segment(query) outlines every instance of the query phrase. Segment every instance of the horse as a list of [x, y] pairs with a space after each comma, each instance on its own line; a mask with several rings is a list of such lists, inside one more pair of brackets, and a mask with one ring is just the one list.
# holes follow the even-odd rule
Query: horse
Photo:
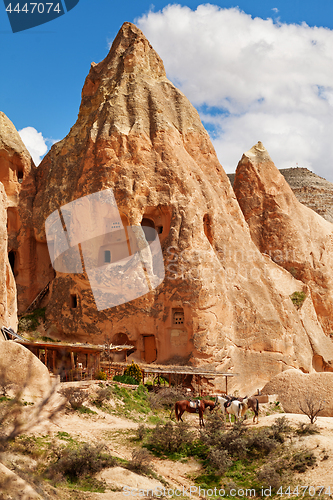
[[[216, 403], [220, 405], [223, 413], [224, 421], [226, 421], [226, 412], [229, 417], [229, 422], [231, 425], [231, 415], [235, 415], [235, 422], [237, 422], [237, 419], [241, 418], [244, 414], [247, 409], [247, 403], [248, 397], [244, 398], [242, 402], [235, 398], [216, 396]], [[226, 403], [231, 403], [227, 406], [225, 406]]]
[[247, 408], [246, 409], [242, 415], [243, 417], [243, 415], [247, 409], [251, 409], [254, 412], [253, 423], [255, 423], [255, 419], [257, 419], [257, 425], [259, 421], [259, 402], [257, 398], [253, 396], [252, 396], [248, 398], [247, 399], [246, 404]]
[[184, 413], [186, 411], [190, 413], [194, 413], [199, 412], [199, 425], [204, 427], [203, 414], [206, 408], [209, 408], [211, 412], [216, 406], [215, 402], [206, 400], [197, 400], [195, 405], [191, 402], [187, 400], [184, 400], [175, 402], [175, 412], [177, 421], [183, 421], [181, 417]]

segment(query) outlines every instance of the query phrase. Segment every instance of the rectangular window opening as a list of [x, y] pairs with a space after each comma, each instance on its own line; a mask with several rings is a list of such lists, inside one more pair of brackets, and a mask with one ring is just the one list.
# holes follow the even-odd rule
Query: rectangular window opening
[[71, 294], [70, 297], [70, 306], [72, 309], [76, 309], [78, 305], [78, 298], [76, 294]]
[[104, 263], [111, 263], [111, 251], [109, 250], [105, 250], [104, 253]]

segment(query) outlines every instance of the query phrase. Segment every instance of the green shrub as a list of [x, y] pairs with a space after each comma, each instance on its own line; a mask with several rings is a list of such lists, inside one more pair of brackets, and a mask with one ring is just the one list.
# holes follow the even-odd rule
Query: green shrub
[[138, 383], [140, 383], [142, 379], [142, 372], [139, 366], [132, 361], [131, 365], [128, 365], [125, 371], [124, 370], [124, 375], [126, 375], [134, 378], [137, 382]]
[[36, 330], [40, 323], [45, 321], [45, 312], [46, 308], [40, 308], [42, 309], [37, 309], [31, 313], [24, 316], [20, 318], [18, 326], [18, 331], [21, 332], [27, 331], [31, 332]]
[[49, 467], [46, 472], [47, 476], [51, 478], [58, 477], [59, 474], [72, 481], [78, 480], [81, 477], [94, 474], [107, 467], [112, 467], [116, 465], [117, 460], [106, 452], [104, 445], [92, 445], [88, 443], [80, 443], [78, 447], [74, 448], [68, 447], [58, 452], [58, 460]]
[[139, 382], [134, 378], [132, 376], [126, 375], [115, 375], [113, 378], [114, 381], [120, 382], [126, 384], [134, 385], [138, 385]]
[[95, 378], [95, 379], [99, 380], [103, 380], [106, 381], [107, 379], [107, 375], [104, 371], [100, 371], [96, 373]]
[[162, 424], [158, 423], [152, 431], [149, 437], [148, 443], [146, 445], [147, 448], [159, 455], [171, 455], [176, 453], [179, 454], [187, 455], [191, 446], [194, 442], [194, 438], [193, 434], [190, 430], [187, 423], [183, 422], [176, 425], [168, 421], [166, 424]]
[[306, 298], [306, 293], [304, 292], [299, 292], [295, 291], [290, 297], [296, 309], [300, 309], [302, 307], [303, 303]]

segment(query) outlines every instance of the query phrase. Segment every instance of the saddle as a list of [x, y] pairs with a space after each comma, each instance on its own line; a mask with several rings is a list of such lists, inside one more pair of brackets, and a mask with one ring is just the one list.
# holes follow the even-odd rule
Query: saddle
[[190, 400], [190, 406], [191, 408], [195, 408], [197, 414], [198, 413], [199, 413], [200, 400]]

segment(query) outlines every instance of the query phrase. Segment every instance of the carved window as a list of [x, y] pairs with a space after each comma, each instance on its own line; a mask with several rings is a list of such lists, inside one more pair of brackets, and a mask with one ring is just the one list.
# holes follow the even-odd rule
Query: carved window
[[78, 306], [78, 298], [77, 294], [71, 294], [70, 297], [70, 305], [71, 309], [76, 309]]
[[175, 310], [177, 311], [173, 311], [173, 325], [183, 325], [184, 323], [184, 311], [182, 310]]
[[109, 250], [104, 250], [104, 263], [111, 263], [111, 251]]
[[18, 182], [21, 183], [22, 183], [24, 175], [23, 170], [18, 170], [17, 173]]

